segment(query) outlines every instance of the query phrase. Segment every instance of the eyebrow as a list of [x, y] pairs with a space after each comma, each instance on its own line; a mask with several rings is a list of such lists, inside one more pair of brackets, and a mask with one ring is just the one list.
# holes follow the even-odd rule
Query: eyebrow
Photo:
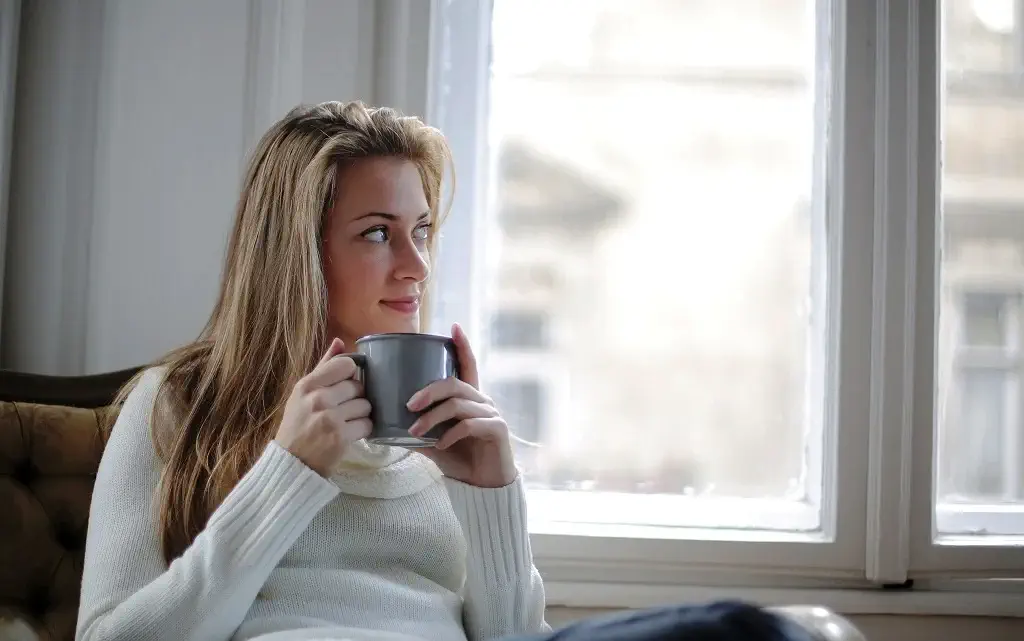
[[[399, 221], [402, 217], [395, 214], [383, 212], [369, 212], [356, 218], [354, 221], [358, 221], [370, 217], [380, 217], [392, 221]], [[430, 211], [427, 211], [420, 214], [417, 219], [417, 222], [421, 221], [430, 217]]]

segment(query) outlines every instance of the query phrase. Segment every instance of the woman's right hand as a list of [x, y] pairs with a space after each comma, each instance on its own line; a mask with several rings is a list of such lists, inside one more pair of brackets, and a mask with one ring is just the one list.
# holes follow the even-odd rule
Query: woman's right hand
[[282, 420], [274, 440], [309, 467], [326, 478], [338, 468], [348, 444], [370, 435], [370, 402], [364, 398], [362, 384], [354, 379], [358, 367], [350, 357], [338, 357], [346, 348], [340, 339], [335, 338], [318, 364], [312, 371], [297, 382], [285, 406]]

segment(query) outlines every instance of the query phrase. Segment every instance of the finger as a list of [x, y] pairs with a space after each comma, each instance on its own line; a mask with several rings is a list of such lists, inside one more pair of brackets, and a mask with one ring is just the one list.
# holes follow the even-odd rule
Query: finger
[[411, 411], [418, 411], [452, 397], [459, 397], [487, 404], [492, 404], [491, 399], [469, 383], [454, 377], [434, 381], [413, 395], [407, 403], [407, 408]]
[[362, 383], [353, 379], [347, 379], [335, 384], [315, 389], [309, 395], [312, 411], [319, 411], [330, 410], [352, 399], [360, 398], [364, 396]]
[[335, 354], [330, 360], [321, 364], [304, 378], [307, 392], [320, 388], [331, 386], [354, 377], [359, 369], [352, 358]]
[[442, 422], [453, 419], [462, 420], [472, 418], [497, 416], [497, 411], [493, 406], [463, 398], [451, 398], [426, 412], [417, 419], [409, 429], [410, 434], [414, 436], [420, 436]]
[[349, 420], [344, 423], [344, 432], [345, 436], [350, 442], [366, 438], [371, 434], [372, 427], [372, 423], [368, 417]]
[[479, 438], [489, 440], [495, 440], [507, 432], [507, 426], [502, 419], [495, 417], [481, 417], [468, 419], [461, 421], [444, 434], [435, 445], [436, 449], [443, 450], [447, 449], [459, 441], [469, 437]]
[[364, 398], [354, 398], [342, 403], [331, 410], [340, 420], [348, 421], [366, 418], [370, 416], [372, 407], [369, 401]]
[[456, 351], [459, 367], [459, 377], [470, 385], [475, 388], [479, 388], [480, 385], [478, 367], [476, 359], [468, 338], [465, 332], [458, 323], [454, 323], [452, 327], [452, 337], [456, 346]]

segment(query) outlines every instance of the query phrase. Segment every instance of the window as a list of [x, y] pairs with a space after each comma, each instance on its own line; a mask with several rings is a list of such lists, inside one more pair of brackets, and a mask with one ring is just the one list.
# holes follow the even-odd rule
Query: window
[[[1020, 298], [1019, 294], [977, 292], [965, 292], [960, 297], [957, 315], [959, 326], [955, 341], [954, 366], [948, 402], [951, 406], [942, 425], [941, 453], [938, 494], [942, 502], [961, 504], [1010, 504], [1024, 500], [1024, 470], [1021, 466], [1024, 445], [1021, 441], [1021, 420], [1019, 382], [1023, 364], [1019, 356], [1019, 338], [1024, 330], [1019, 312]], [[967, 522], [957, 528], [951, 524], [941, 529], [957, 533], [990, 531], [994, 529], [983, 522]]]
[[[525, 297], [514, 294], [522, 291], [505, 278], [504, 285], [507, 289], [501, 299], [501, 307], [496, 310], [491, 318], [482, 383], [507, 421], [514, 437], [513, 443], [517, 462], [530, 488], [543, 487], [549, 477], [550, 467], [544, 460], [548, 450], [545, 446], [555, 426], [553, 419], [559, 407], [567, 407], [567, 397], [564, 391], [567, 381], [561, 358], [562, 343], [552, 330], [550, 318], [546, 312], [531, 306], [528, 301], [544, 291], [547, 280], [532, 281]], [[516, 270], [505, 268], [505, 275]]]
[[1010, 78], [1020, 75], [1024, 68], [1024, 34], [1021, 29], [1021, 21], [1024, 16], [1024, 4], [1019, 0], [960, 0], [945, 3], [947, 39], [946, 44], [946, 71], [959, 78], [974, 79], [991, 78]]
[[535, 379], [497, 381], [489, 387], [495, 401], [509, 421], [518, 428], [518, 436], [529, 442], [536, 442], [540, 440], [542, 433], [544, 405], [544, 390], [542, 384]]
[[932, 3], [726, 0], [711, 2], [579, 0], [449, 0], [435, 10], [430, 118], [445, 131], [460, 162], [457, 203], [440, 249], [441, 322], [469, 318], [485, 381], [513, 428], [536, 439], [524, 475], [529, 487], [530, 524], [538, 566], [552, 585], [601, 584], [779, 586], [962, 588], [989, 590], [994, 578], [1024, 577], [1024, 442], [1020, 386], [1024, 283], [1024, 164], [1024, 101], [955, 83], [955, 69], [988, 35], [963, 19], [1006, 28], [989, 9], [938, 11]]
[[[567, 3], [575, 20], [548, 19], [551, 3], [495, 2], [492, 26], [490, 134], [496, 166], [490, 185], [502, 244], [489, 283], [500, 303], [525, 291], [539, 298], [554, 323], [571, 329], [548, 349], [562, 354], [573, 384], [566, 423], [554, 424], [540, 444], [547, 467], [536, 472], [603, 496], [591, 514], [570, 513], [589, 523], [615, 518], [602, 505], [612, 494], [645, 493], [660, 507], [630, 518], [632, 525], [717, 527], [729, 521], [714, 514], [723, 499], [755, 502], [763, 522], [734, 522], [732, 526], [817, 531], [819, 462], [808, 454], [820, 449], [822, 418], [810, 407], [809, 378], [823, 373], [807, 368], [825, 325], [812, 323], [806, 300], [825, 291], [812, 291], [812, 259], [827, 252], [826, 241], [798, 216], [798, 206], [814, 189], [815, 113], [828, 109], [815, 92], [816, 51], [813, 6], [802, 1], [785, 3], [768, 26], [748, 35], [726, 27], [728, 17], [693, 3], [653, 2], [642, 11], [619, 3]], [[628, 105], [641, 104], [653, 95], [679, 122], [656, 117], [631, 121], [632, 135], [624, 136], [619, 121]], [[718, 29], [723, 38], [694, 48], [672, 47], [685, 23], [697, 32]], [[524, 264], [554, 271], [554, 282], [504, 285]], [[560, 34], [536, 44], [535, 26], [549, 22]], [[504, 350], [502, 332], [494, 332], [487, 349]], [[555, 500], [582, 505], [579, 498], [536, 494]], [[740, 180], [748, 189], [731, 189]]]
[[499, 311], [493, 317], [491, 323], [491, 332], [489, 344], [493, 349], [542, 349], [547, 347], [548, 341], [546, 320], [543, 314], [530, 312], [512, 311]]

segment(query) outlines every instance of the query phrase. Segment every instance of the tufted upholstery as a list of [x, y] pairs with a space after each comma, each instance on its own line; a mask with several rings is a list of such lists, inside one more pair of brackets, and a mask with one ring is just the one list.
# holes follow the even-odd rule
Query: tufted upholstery
[[134, 369], [105, 375], [88, 377], [53, 377], [0, 372], [0, 515], [0, 630], [10, 632], [18, 619], [34, 631], [37, 638], [47, 641], [70, 641], [74, 638], [87, 522], [93, 482], [106, 439], [101, 428], [108, 416], [108, 405], [121, 384], [134, 374]]

